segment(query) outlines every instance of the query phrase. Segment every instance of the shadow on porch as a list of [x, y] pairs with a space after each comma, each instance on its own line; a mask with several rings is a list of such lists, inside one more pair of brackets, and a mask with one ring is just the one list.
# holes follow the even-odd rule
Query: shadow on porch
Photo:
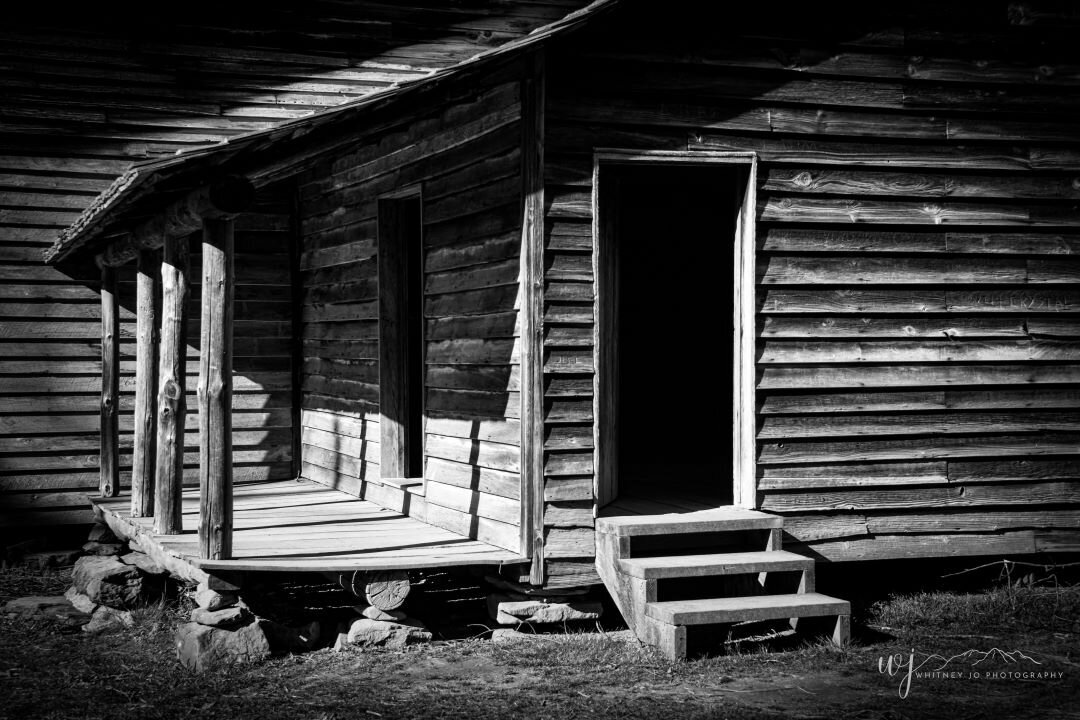
[[153, 533], [153, 518], [131, 518], [129, 494], [111, 498], [90, 497], [90, 501], [115, 531], [142, 546], [150, 544], [153, 556], [165, 555], [205, 571], [319, 571], [400, 570], [470, 565], [495, 565], [522, 560], [517, 554], [433, 526], [337, 490], [311, 482], [292, 480], [235, 484], [233, 491], [233, 551], [230, 560], [200, 560], [198, 535], [199, 489], [184, 489], [182, 500], [185, 532], [173, 536]]

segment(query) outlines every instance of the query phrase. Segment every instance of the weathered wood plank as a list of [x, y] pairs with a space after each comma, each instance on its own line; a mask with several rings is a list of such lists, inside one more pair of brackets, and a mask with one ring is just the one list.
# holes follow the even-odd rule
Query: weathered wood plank
[[865, 412], [892, 412], [950, 410], [963, 410], [1080, 408], [1080, 391], [1061, 388], [1042, 388], [1035, 386], [1021, 387], [1001, 387], [990, 390], [916, 390], [909, 392], [879, 392], [811, 394], [768, 394], [762, 402], [759, 411], [762, 415], [781, 414]]
[[233, 484], [232, 411], [232, 336], [233, 318], [232, 291], [235, 278], [233, 250], [234, 242], [234, 225], [231, 219], [205, 219], [203, 225], [202, 254], [202, 298], [200, 370], [198, 383], [200, 458], [199, 555], [201, 559], [228, 560], [233, 552]]
[[793, 416], [769, 416], [760, 421], [757, 437], [761, 439], [881, 436], [892, 438], [907, 435], [922, 435], [927, 434], [944, 435], [974, 433], [984, 434], [1036, 432], [1045, 430], [1066, 431], [1080, 430], [1080, 412], [1020, 412], [1014, 411], [993, 413], [980, 412], [890, 415], [886, 416], [847, 416], [831, 415], [819, 417]]
[[161, 256], [159, 251], [145, 250], [139, 253], [137, 288], [137, 340], [134, 454], [132, 473], [131, 517], [149, 517], [154, 513], [157, 426], [158, 362], [159, 324], [161, 320], [161, 300], [158, 282], [161, 274]]
[[833, 561], [846, 561], [915, 558], [983, 556], [1006, 556], [1031, 554], [1036, 552], [1035, 538], [1033, 531], [1016, 531], [1002, 533], [926, 534], [910, 535], [906, 534], [878, 535], [871, 538], [864, 538], [795, 544], [788, 546], [791, 550], [819, 559]]
[[911, 253], [976, 253], [1039, 255], [1074, 255], [1080, 253], [1080, 236], [1067, 233], [1039, 232], [943, 232], [939, 229], [918, 231], [914, 229], [901, 232], [880, 230], [827, 230], [796, 228], [785, 225], [774, 225], [763, 229], [763, 250], [771, 252], [873, 253], [882, 252]]
[[100, 472], [99, 489], [102, 497], [115, 497], [119, 492], [119, 373], [119, 300], [116, 269], [102, 265], [101, 315], [101, 390], [100, 413]]
[[1053, 384], [1070, 384], [1080, 382], [1080, 366], [1074, 364], [1064, 365], [943, 365], [904, 365], [849, 367], [789, 367], [767, 366], [759, 374], [758, 389], [770, 389], [872, 387], [902, 387]]
[[910, 510], [932, 508], [973, 507], [1003, 505], [1018, 507], [1033, 505], [1061, 503], [1077, 503], [1080, 499], [1080, 487], [1075, 483], [1033, 483], [978, 485], [966, 485], [942, 487], [887, 488], [832, 491], [817, 488], [811, 493], [788, 492], [767, 494], [762, 501], [761, 510], [768, 512], [798, 512], [877, 509]]
[[767, 169], [761, 180], [761, 190], [783, 193], [905, 197], [991, 199], [1032, 199], [1043, 200], [1074, 199], [1080, 197], [1080, 184], [1070, 177], [1058, 175], [1007, 174], [1003, 173], [963, 174], [924, 173], [868, 170], [818, 169], [775, 167]]
[[[925, 317], [911, 316], [885, 317], [803, 316], [799, 317], [763, 316], [758, 323], [762, 338], [796, 338], [815, 339], [840, 338], [881, 339], [896, 338], [905, 339], [928, 338], [1026, 338], [1034, 334], [1057, 335], [1080, 333], [1080, 324], [1075, 321], [1031, 319], [1012, 317], [991, 317], [969, 314], [961, 315], [957, 314], [944, 317]], [[1043, 323], [1048, 327], [1040, 332], [1037, 323]]]
[[841, 165], [855, 167], [874, 167], [985, 170], [1006, 170], [1049, 169], [1071, 171], [1080, 170], [1080, 153], [1055, 147], [1045, 152], [1014, 147], [1004, 147], [990, 144], [966, 146], [951, 144], [878, 144], [820, 137], [777, 138], [718, 133], [714, 131], [689, 131], [687, 147], [692, 150], [757, 152], [762, 162], [804, 165]]
[[1080, 437], [1077, 433], [1044, 432], [1018, 435], [997, 435], [989, 437], [936, 437], [915, 439], [818, 442], [761, 442], [759, 464], [766, 465], [797, 463], [870, 462], [900, 460], [936, 460], [958, 458], [1014, 458], [1018, 456], [1075, 455]]
[[159, 350], [158, 391], [157, 408], [158, 416], [156, 446], [157, 452], [154, 516], [154, 532], [160, 534], [177, 534], [182, 531], [181, 485], [183, 472], [183, 438], [186, 404], [185, 395], [186, 373], [184, 362], [187, 328], [186, 312], [188, 285], [188, 238], [169, 239], [164, 245], [161, 272], [162, 299], [161, 340]]
[[456, 462], [439, 458], [428, 457], [425, 473], [426, 478], [445, 484], [470, 489], [482, 494], [495, 495], [520, 501], [522, 484], [520, 474], [487, 468], [468, 463]]
[[921, 462], [895, 462], [848, 464], [829, 463], [808, 465], [778, 466], [763, 466], [761, 476], [758, 481], [758, 489], [764, 492], [816, 488], [878, 487], [937, 484], [948, 483], [947, 466], [946, 461], [925, 461]]
[[510, 472], [521, 472], [521, 451], [517, 445], [507, 445], [470, 439], [428, 434], [426, 438], [425, 449], [427, 456]]
[[1055, 259], [1052, 263], [998, 256], [942, 258], [913, 257], [884, 258], [871, 256], [863, 257], [804, 257], [768, 256], [758, 268], [758, 281], [764, 284], [910, 284], [997, 283], [1010, 284], [1071, 282], [1071, 276], [1080, 266], [1080, 259], [1070, 258]]
[[1031, 226], [1074, 226], [1080, 218], [1080, 214], [1065, 206], [1022, 205], [971, 201], [967, 202], [953, 201], [928, 202], [866, 199], [828, 199], [774, 194], [764, 197], [759, 204], [760, 220], [765, 222], [836, 223], [870, 223], [938, 226], [944, 224], [956, 225]]
[[758, 361], [762, 364], [900, 363], [1068, 361], [1080, 358], [1080, 342], [1064, 340], [1001, 340], [991, 341], [942, 339], [938, 341], [919, 340], [905, 341], [865, 341], [856, 343], [840, 341], [770, 341], [764, 343]]

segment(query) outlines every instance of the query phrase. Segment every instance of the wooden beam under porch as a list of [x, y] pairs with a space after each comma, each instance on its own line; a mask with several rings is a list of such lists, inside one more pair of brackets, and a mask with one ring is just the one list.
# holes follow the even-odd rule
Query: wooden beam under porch
[[149, 542], [153, 549], [201, 571], [301, 571], [342, 572], [360, 570], [399, 570], [474, 565], [496, 565], [525, 562], [518, 554], [435, 527], [335, 489], [307, 481], [280, 481], [238, 484], [234, 486], [233, 553], [231, 560], [200, 559], [198, 532], [199, 496], [197, 488], [185, 489], [181, 501], [185, 532], [171, 536], [153, 533], [153, 518], [131, 518], [130, 499], [126, 494], [113, 498], [89, 497], [97, 512], [127, 539], [135, 539], [141, 548]]

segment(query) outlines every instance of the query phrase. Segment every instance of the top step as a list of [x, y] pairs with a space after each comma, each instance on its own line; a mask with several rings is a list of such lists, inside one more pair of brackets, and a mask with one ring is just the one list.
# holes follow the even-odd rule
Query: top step
[[772, 529], [782, 527], [783, 521], [781, 517], [747, 509], [726, 506], [718, 508], [693, 512], [650, 515], [629, 515], [597, 518], [596, 531], [621, 536], [642, 536]]

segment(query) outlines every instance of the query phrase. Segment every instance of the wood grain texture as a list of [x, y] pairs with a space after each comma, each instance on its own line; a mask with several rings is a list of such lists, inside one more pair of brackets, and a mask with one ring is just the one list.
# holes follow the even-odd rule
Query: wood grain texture
[[520, 445], [521, 489], [520, 518], [522, 555], [531, 556], [530, 583], [543, 586], [546, 578], [543, 530], [545, 523], [543, 423], [544, 395], [544, 345], [545, 331], [543, 319], [544, 291], [545, 186], [544, 181], [545, 149], [545, 53], [537, 52], [527, 63], [522, 84], [522, 132], [521, 173], [523, 214], [520, 256], [521, 332], [522, 346], [520, 354], [522, 384], [521, 397], [521, 430]]
[[199, 514], [199, 558], [213, 560], [228, 560], [232, 555], [233, 503], [232, 393], [233, 288], [235, 279], [233, 250], [234, 242], [234, 225], [231, 219], [206, 219], [203, 226], [202, 241], [202, 276], [200, 360], [198, 388], [199, 428], [200, 509]]
[[184, 361], [187, 331], [187, 299], [189, 280], [189, 251], [187, 238], [178, 238], [164, 244], [161, 267], [162, 311], [159, 357], [157, 410], [158, 415], [156, 445], [157, 453], [154, 516], [154, 531], [161, 534], [176, 534], [182, 531], [181, 482], [183, 471], [183, 440], [186, 417], [186, 370]]
[[100, 410], [100, 469], [99, 490], [102, 497], [115, 497], [119, 492], [119, 370], [119, 302], [116, 270], [103, 265], [101, 280], [101, 387]]
[[159, 326], [161, 319], [161, 299], [160, 290], [161, 252], [147, 250], [138, 254], [136, 315], [137, 319], [134, 454], [132, 469], [131, 517], [151, 517], [154, 511], [157, 427], [158, 364]]
[[[903, 533], [986, 533], [1005, 528], [1016, 503], [1031, 504], [1031, 512], [1075, 502], [1067, 486], [1053, 484], [1075, 459], [1076, 367], [1080, 367], [1075, 224], [1080, 155], [1075, 150], [1076, 125], [1053, 90], [1041, 90], [1033, 45], [1002, 26], [966, 34], [947, 27], [964, 16], [956, 7], [932, 12], [890, 5], [856, 10], [849, 19], [859, 30], [823, 44], [825, 29], [808, 16], [797, 23], [765, 7], [741, 9], [740, 26], [721, 40], [661, 14], [628, 8], [602, 28], [587, 29], [551, 59], [549, 105], [548, 328], [590, 328], [610, 300], [601, 265], [590, 275], [577, 254], [600, 251], [590, 243], [589, 194], [598, 190], [589, 162], [594, 148], [756, 153], [760, 165], [753, 308], [758, 331], [753, 353], [759, 474], [755, 502], [782, 511], [805, 542], [821, 541], [825, 558], [973, 554], [976, 541], [939, 551]], [[566, 384], [548, 383], [549, 483], [588, 468], [575, 458], [586, 442], [579, 429], [603, 414], [586, 410], [603, 391], [585, 395], [568, 371]], [[949, 522], [967, 500], [945, 500], [939, 532], [919, 522], [905, 529], [902, 518], [937, 500], [953, 477], [985, 508], [963, 525]], [[872, 502], [888, 502], [896, 519], [876, 549], [865, 522], [839, 522], [837, 513]], [[571, 365], [574, 350], [591, 348], [571, 331], [559, 338], [549, 329], [551, 378], [575, 366], [585, 378], [594, 368]], [[1016, 535], [1003, 544], [1034, 549], [1033, 539]], [[1023, 484], [1030, 496], [986, 488]], [[657, 374], [679, 372], [673, 361], [657, 368]], [[830, 542], [854, 532], [860, 543]], [[718, 331], [703, 318], [703, 338]], [[886, 31], [879, 9], [896, 22]], [[721, 376], [727, 360], [716, 357]]]
[[[517, 554], [481, 541], [464, 539], [458, 534], [405, 516], [400, 513], [309, 481], [288, 480], [273, 482], [236, 484], [234, 557], [224, 560], [200, 559], [195, 535], [168, 536], [153, 532], [150, 519], [129, 518], [126, 497], [98, 506], [120, 522], [120, 534], [151, 544], [182, 560], [190, 567], [223, 571], [233, 570], [331, 572], [420, 569], [467, 565], [491, 565], [522, 560]], [[188, 489], [182, 497], [184, 512], [196, 513], [199, 502], [197, 491]]]
[[[57, 360], [79, 360], [83, 338], [100, 342], [97, 270], [42, 268], [40, 251], [131, 163], [173, 157], [177, 152], [209, 147], [238, 134], [261, 129], [424, 76], [556, 20], [585, 2], [505, 4], [485, 1], [470, 8], [447, 8], [444, 3], [423, 1], [402, 9], [378, 2], [338, 3], [321, 0], [295, 13], [265, 7], [234, 7], [214, 18], [189, 18], [182, 29], [131, 46], [126, 23], [84, 23], [77, 16], [30, 11], [8, 17], [0, 46], [0, 77], [5, 103], [0, 135], [0, 295], [34, 305], [0, 313], [1, 335], [23, 349], [33, 344], [52, 345]], [[288, 338], [265, 323], [253, 328], [243, 306], [245, 299], [268, 305], [288, 297], [288, 264], [283, 245], [269, 242], [288, 233], [286, 214], [247, 213], [237, 221], [237, 333], [259, 334], [260, 343], [278, 357]], [[14, 386], [7, 375], [0, 390], [0, 418], [16, 417], [7, 408], [36, 397], [60, 426], [84, 418], [87, 394], [33, 379]], [[258, 295], [245, 297], [245, 275], [253, 267], [239, 258], [246, 242], [264, 259], [275, 256], [273, 270], [285, 280], [268, 289], [264, 272]], [[97, 484], [81, 463], [23, 476], [28, 484], [62, 477], [90, 492]], [[129, 340], [123, 316], [134, 310], [134, 284], [129, 293], [121, 270], [121, 334]], [[514, 123], [492, 117], [486, 132], [516, 134]], [[75, 329], [58, 318], [78, 312], [92, 329]], [[59, 509], [50, 520], [69, 522], [79, 513]], [[36, 448], [26, 454], [44, 461], [58, 453]], [[188, 337], [199, 338], [195, 314]], [[121, 462], [121, 482], [128, 483], [129, 471]], [[346, 227], [326, 232], [326, 236], [344, 235]], [[96, 384], [98, 371], [81, 378]], [[44, 311], [56, 318], [42, 323]], [[237, 364], [238, 386], [244, 369]]]
[[[351, 146], [299, 183], [302, 301], [303, 474], [449, 530], [519, 551], [527, 496], [522, 481], [521, 446], [528, 417], [523, 406], [528, 373], [523, 361], [525, 329], [520, 312], [524, 243], [521, 169], [533, 156], [522, 119], [525, 98], [521, 78], [524, 67], [520, 64], [489, 77], [484, 76], [436, 98], [420, 112], [388, 117], [386, 132]], [[394, 448], [387, 435], [396, 395], [386, 376], [402, 356], [387, 340], [389, 295], [399, 295], [393, 263], [396, 246], [386, 241], [385, 207], [409, 193], [423, 197], [422, 218], [423, 367], [424, 465], [428, 496], [407, 493], [378, 479], [401, 476], [383, 456]]]

